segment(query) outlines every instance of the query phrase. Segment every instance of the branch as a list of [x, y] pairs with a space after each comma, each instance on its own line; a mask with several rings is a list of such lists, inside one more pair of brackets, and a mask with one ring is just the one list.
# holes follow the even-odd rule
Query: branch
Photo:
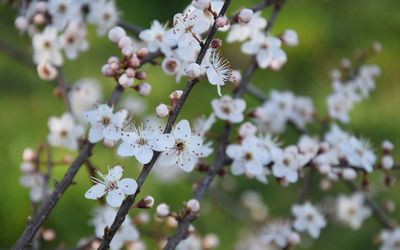
[[127, 30], [132, 33], [136, 35], [137, 36], [145, 29], [137, 25], [120, 19], [119, 21], [118, 19], [117, 25], [118, 25], [126, 30]]
[[[104, 250], [109, 248], [109, 245], [115, 234], [124, 220], [134, 202], [136, 197], [139, 193], [141, 188], [152, 169], [160, 154], [160, 152], [155, 152], [152, 159], [148, 164], [144, 165], [142, 170], [137, 178], [138, 188], [135, 194], [127, 196], [119, 209], [117, 214], [109, 230], [107, 230], [103, 236], [103, 239], [98, 249]], [[166, 125], [163, 133], [169, 133], [179, 114], [186, 100], [195, 84], [199, 82], [199, 79], [193, 79], [188, 81], [181, 97], [177, 103], [172, 113], [169, 117]], [[215, 21], [207, 36], [206, 40], [202, 46], [196, 61], [200, 65], [206, 53], [217, 30]], [[231, 1], [232, 0], [225, 0], [224, 4], [218, 16], [223, 16], [225, 13]]]
[[[204, 196], [210, 185], [213, 180], [224, 166], [226, 161], [226, 149], [229, 143], [229, 137], [232, 130], [232, 124], [227, 123], [221, 136], [219, 145], [215, 161], [206, 175], [202, 178], [201, 182], [196, 191], [193, 197], [200, 202]], [[178, 226], [176, 230], [175, 234], [168, 238], [167, 243], [163, 249], [164, 250], [173, 250], [183, 239], [187, 237], [188, 233], [188, 229], [191, 223], [197, 218], [196, 214], [192, 213], [187, 213], [186, 215], [178, 220]], [[234, 97], [235, 99], [240, 98], [244, 95], [250, 80], [254, 73], [257, 68], [257, 63], [255, 58], [253, 56], [252, 60], [247, 68], [239, 85], [235, 92]], [[275, 4], [275, 6], [267, 25], [265, 32], [267, 32], [271, 29], [273, 24], [279, 13], [284, 2], [283, 0], [278, 0]]]
[[32, 59], [26, 54], [17, 49], [11, 44], [10, 44], [3, 40], [0, 40], [0, 50], [4, 52], [5, 54], [14, 59], [20, 63], [28, 67], [32, 68], [36, 68], [36, 67], [32, 61]]

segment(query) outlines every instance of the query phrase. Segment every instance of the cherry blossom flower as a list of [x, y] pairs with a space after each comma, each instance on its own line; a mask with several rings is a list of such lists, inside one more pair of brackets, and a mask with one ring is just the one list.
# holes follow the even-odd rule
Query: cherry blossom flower
[[120, 139], [120, 131], [123, 125], [124, 121], [127, 116], [127, 110], [121, 110], [113, 114], [113, 108], [112, 108], [105, 104], [101, 104], [96, 109], [86, 112], [85, 115], [87, 120], [91, 126], [88, 138], [91, 143], [95, 143], [103, 139], [108, 140], [114, 141]]
[[337, 216], [338, 220], [346, 224], [354, 230], [358, 230], [361, 226], [363, 221], [371, 215], [371, 209], [364, 204], [365, 198], [363, 193], [356, 193], [351, 196], [340, 195], [337, 200], [337, 208], [336, 206]]
[[203, 156], [202, 149], [203, 141], [201, 137], [193, 135], [188, 120], [181, 120], [175, 127], [170, 134], [164, 134], [158, 141], [160, 148], [164, 149], [158, 161], [158, 164], [164, 166], [176, 166], [181, 168], [185, 171], [188, 172], [192, 171], [194, 167], [197, 163], [199, 158]]
[[137, 188], [137, 184], [135, 180], [130, 178], [125, 178], [121, 180], [122, 175], [123, 171], [122, 167], [118, 165], [108, 170], [108, 174], [105, 176], [100, 171], [96, 171], [101, 179], [92, 176], [92, 180], [96, 184], [89, 189], [84, 195], [86, 199], [98, 199], [107, 194], [106, 199], [107, 204], [113, 207], [119, 207], [122, 203], [126, 195], [132, 195], [136, 192]]
[[379, 238], [380, 246], [379, 250], [399, 250], [400, 242], [400, 227], [397, 227], [397, 228], [389, 230], [387, 229], [382, 230], [380, 234], [379, 233]]
[[226, 59], [220, 57], [220, 53], [216, 51], [213, 51], [210, 53], [210, 57], [208, 61], [206, 59], [206, 67], [205, 65], [208, 81], [213, 85], [217, 85], [217, 90], [220, 97], [221, 95], [221, 86], [224, 86], [226, 81], [228, 81], [231, 71], [229, 63]]
[[63, 62], [63, 58], [60, 51], [60, 45], [56, 29], [51, 26], [47, 26], [42, 33], [35, 34], [32, 38], [33, 47], [34, 51], [33, 56], [34, 61], [38, 64], [42, 62], [47, 62], [51, 64], [56, 66], [60, 66]]
[[295, 221], [293, 223], [295, 229], [300, 232], [307, 231], [308, 234], [315, 239], [319, 237], [321, 228], [326, 227], [326, 221], [321, 213], [320, 213], [311, 203], [307, 202], [301, 205], [295, 204], [292, 208], [292, 213], [295, 217]]
[[267, 21], [261, 16], [261, 12], [256, 12], [249, 23], [241, 23], [233, 24], [231, 27], [226, 39], [228, 43], [231, 43], [236, 41], [241, 42], [242, 42], [250, 38], [251, 39], [255, 37], [266, 27], [267, 23]]
[[89, 5], [90, 11], [87, 18], [89, 22], [94, 24], [98, 26], [97, 31], [99, 35], [104, 35], [111, 28], [117, 23], [118, 18], [118, 14], [115, 3], [114, 1], [106, 0], [99, 0], [95, 1], [89, 1]]
[[233, 99], [232, 97], [228, 96], [224, 96], [219, 99], [216, 99], [212, 100], [211, 104], [213, 108], [215, 114], [218, 118], [222, 120], [226, 120], [233, 123], [240, 123], [244, 118], [243, 113], [245, 109], [246, 105], [245, 101], [241, 99]]
[[153, 150], [158, 151], [164, 150], [158, 144], [158, 142], [162, 136], [160, 130], [152, 128], [149, 124], [144, 126], [138, 127], [132, 126], [132, 132], [125, 131], [121, 133], [121, 137], [122, 141], [118, 149], [117, 154], [124, 157], [129, 156], [134, 156], [141, 164], [145, 164], [149, 163], [153, 156]]
[[[123, 248], [124, 244], [130, 242], [137, 241], [139, 237], [139, 233], [133, 224], [128, 214], [124, 221], [118, 229], [110, 243], [110, 249], [114, 250], [118, 250]], [[117, 213], [117, 210], [109, 206], [105, 205], [106, 206], [99, 207], [94, 210], [93, 217], [90, 222], [94, 226], [95, 230], [95, 237], [101, 238], [104, 233], [104, 229], [111, 226]]]
[[30, 170], [26, 169], [22, 169], [23, 174], [19, 180], [20, 185], [29, 189], [29, 194], [30, 200], [34, 202], [38, 202], [42, 200], [44, 197], [44, 190], [45, 180], [42, 174], [41, 173], [34, 169]]
[[62, 146], [67, 148], [71, 150], [78, 150], [78, 141], [82, 136], [84, 131], [82, 126], [76, 123], [74, 119], [70, 113], [64, 113], [60, 118], [54, 117], [50, 117], [48, 124], [49, 129], [50, 133], [47, 138], [50, 145], [59, 147]]
[[347, 140], [338, 145], [340, 152], [346, 159], [350, 165], [361, 168], [368, 172], [372, 172], [376, 159], [376, 157], [373, 152], [370, 148], [369, 144], [365, 141], [360, 140], [353, 136], [352, 136]]
[[276, 221], [271, 223], [270, 223], [265, 226], [261, 229], [261, 233], [262, 241], [265, 244], [273, 244], [281, 249], [289, 245], [295, 245], [292, 243], [296, 243], [292, 240], [295, 238], [299, 239], [300, 238], [297, 233], [292, 230], [291, 226], [289, 221]]
[[86, 29], [82, 23], [72, 22], [67, 26], [67, 27], [63, 34], [60, 37], [61, 41], [61, 45], [63, 48], [68, 59], [75, 59], [80, 51], [85, 51], [88, 49], [89, 45], [86, 39]]
[[260, 32], [258, 35], [242, 45], [242, 51], [246, 54], [255, 55], [259, 67], [263, 69], [270, 67], [274, 69], [278, 69], [286, 62], [287, 58], [286, 54], [281, 48], [281, 40], [273, 36], [267, 36]]
[[275, 177], [282, 178], [290, 183], [294, 183], [297, 182], [299, 174], [298, 173], [301, 168], [306, 164], [307, 159], [303, 155], [299, 154], [298, 150], [296, 146], [290, 146], [283, 150], [281, 155], [274, 159], [274, 164], [272, 167], [272, 173]]
[[160, 49], [163, 54], [168, 55], [171, 53], [171, 48], [174, 44], [170, 40], [165, 38], [166, 32], [166, 27], [162, 25], [159, 21], [155, 20], [152, 24], [150, 29], [144, 30], [139, 34], [139, 38], [144, 41], [147, 45], [149, 52], [154, 52]]
[[70, 21], [74, 20], [75, 21], [79, 22], [81, 21], [80, 8], [81, 6], [73, 1], [74, 0], [50, 0], [52, 1], [48, 1], [47, 8], [47, 9], [49, 13], [52, 17], [52, 25], [53, 25], [60, 31], [64, 29]]
[[81, 123], [85, 123], [86, 119], [84, 113], [92, 109], [95, 104], [101, 100], [101, 90], [99, 84], [95, 79], [84, 78], [79, 80], [72, 85], [70, 91], [68, 91], [68, 96], [71, 106], [72, 113], [77, 120]]
[[262, 175], [264, 172], [264, 166], [270, 162], [270, 156], [268, 152], [259, 146], [258, 141], [256, 137], [248, 137], [243, 140], [240, 145], [238, 144], [232, 144], [227, 147], [226, 152], [227, 154], [233, 161], [231, 168], [232, 174], [237, 175], [247, 174], [252, 175]]

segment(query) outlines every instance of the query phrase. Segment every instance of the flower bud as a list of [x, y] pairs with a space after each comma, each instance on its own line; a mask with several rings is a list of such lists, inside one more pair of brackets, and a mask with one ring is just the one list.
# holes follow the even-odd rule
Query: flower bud
[[140, 48], [136, 53], [136, 54], [139, 59], [144, 57], [148, 55], [148, 49], [143, 47], [144, 48]]
[[135, 74], [135, 78], [137, 78], [139, 80], [145, 80], [147, 76], [146, 72], [142, 71], [137, 71]]
[[112, 77], [114, 75], [114, 71], [111, 69], [109, 64], [106, 64], [102, 66], [101, 71], [102, 74], [107, 77]]
[[240, 137], [244, 138], [247, 137], [253, 136], [255, 135], [257, 131], [257, 127], [253, 125], [253, 124], [249, 122], [246, 122], [242, 124], [239, 129], [239, 133]]
[[323, 164], [318, 167], [320, 168], [318, 168], [321, 174], [329, 174], [331, 171], [331, 166], [327, 164]]
[[125, 71], [125, 74], [130, 78], [134, 78], [136, 74], [135, 70], [131, 68], [127, 68]]
[[20, 16], [16, 18], [15, 23], [16, 28], [21, 31], [25, 31], [26, 30], [28, 26], [28, 22], [26, 18], [24, 16]]
[[108, 36], [109, 40], [115, 43], [117, 43], [119, 42], [121, 38], [126, 36], [126, 33], [124, 29], [118, 26], [115, 26], [117, 27], [113, 27], [108, 33]]
[[199, 64], [195, 63], [191, 63], [184, 69], [185, 73], [188, 77], [193, 79], [194, 78], [198, 78], [201, 74], [201, 66]]
[[52, 65], [46, 62], [42, 63], [39, 63], [37, 67], [37, 71], [40, 78], [48, 81], [53, 80], [57, 77], [58, 73], [58, 70]]
[[140, 66], [141, 62], [140, 61], [135, 54], [130, 58], [129, 63], [132, 68], [136, 68]]
[[222, 45], [222, 40], [218, 39], [213, 39], [211, 42], [210, 47], [214, 49], [219, 49]]
[[169, 95], [169, 97], [172, 101], [180, 99], [183, 93], [183, 91], [181, 90], [177, 90], [173, 92]]
[[161, 118], [168, 116], [170, 112], [169, 107], [165, 104], [162, 103], [160, 104], [156, 107], [156, 115]]
[[386, 170], [390, 170], [393, 166], [394, 164], [394, 160], [392, 156], [390, 155], [385, 155], [382, 157], [381, 164], [382, 168]]
[[38, 13], [40, 14], [36, 14], [33, 19], [33, 21], [36, 25], [40, 25], [45, 24], [46, 20], [46, 17], [42, 14]]
[[291, 232], [288, 238], [288, 240], [291, 246], [292, 245], [297, 245], [299, 244], [301, 240], [300, 235], [296, 232]]
[[109, 148], [110, 148], [114, 147], [115, 143], [115, 142], [114, 140], [104, 139], [103, 141], [103, 145]]
[[220, 16], [222, 17], [218, 17], [215, 21], [215, 24], [217, 28], [221, 28], [225, 27], [228, 23], [228, 19], [224, 16]]
[[342, 175], [344, 179], [350, 181], [350, 180], [354, 180], [357, 176], [357, 174], [355, 170], [351, 168], [347, 168], [342, 171]]
[[133, 85], [134, 83], [134, 78], [128, 77], [127, 74], [123, 73], [125, 74], [123, 74], [119, 77], [118, 82], [121, 86], [125, 87], [129, 87]]
[[234, 84], [236, 87], [239, 84], [242, 78], [240, 71], [236, 70], [232, 70], [228, 80]]
[[139, 208], [147, 209], [153, 207], [154, 203], [154, 198], [151, 196], [146, 196], [146, 197], [142, 199], [137, 203], [136, 207]]
[[207, 234], [203, 239], [203, 245], [205, 249], [214, 249], [218, 247], [219, 243], [219, 239], [217, 235], [213, 234]]
[[283, 43], [287, 46], [292, 47], [297, 46], [299, 42], [298, 40], [298, 36], [296, 32], [296, 31], [289, 29], [284, 31], [281, 37]]
[[121, 51], [124, 56], [128, 57], [132, 55], [134, 51], [134, 49], [132, 45], [128, 45], [123, 47], [122, 47]]
[[36, 158], [36, 154], [32, 148], [25, 148], [23, 152], [23, 161], [30, 162], [34, 161]]
[[199, 201], [195, 199], [193, 199], [189, 200], [186, 204], [186, 208], [190, 211], [194, 213], [197, 213], [200, 209], [200, 205]]
[[251, 20], [253, 16], [253, 10], [246, 8], [245, 8], [241, 10], [238, 16], [238, 21], [241, 23], [249, 23]]
[[131, 46], [133, 42], [132, 42], [131, 38], [127, 37], [129, 36], [123, 36], [125, 37], [121, 37], [118, 42], [118, 45], [121, 49], [128, 46]]
[[329, 190], [332, 186], [332, 182], [329, 179], [325, 178], [321, 180], [320, 183], [320, 189], [324, 191], [325, 191]]
[[41, 231], [42, 237], [45, 241], [51, 241], [55, 239], [56, 235], [57, 234], [53, 231], [55, 230], [49, 229], [44, 229]]
[[390, 152], [392, 151], [394, 147], [393, 143], [387, 140], [383, 141], [381, 146], [382, 148], [385, 152]]
[[150, 217], [148, 212], [143, 212], [145, 211], [141, 212], [135, 217], [135, 220], [136, 224], [142, 224], [140, 225], [147, 224], [150, 222]]
[[207, 9], [210, 5], [211, 0], [193, 0], [192, 2], [192, 6], [198, 9]]
[[372, 52], [376, 54], [380, 53], [382, 50], [382, 44], [378, 42], [374, 42], [371, 47]]
[[142, 83], [135, 87], [135, 88], [138, 92], [139, 94], [143, 96], [147, 96], [151, 93], [151, 89], [152, 89], [150, 84], [145, 82], [143, 83]]
[[167, 216], [166, 222], [167, 226], [171, 228], [176, 228], [178, 225], [178, 223], [175, 217], [171, 216], [169, 216], [168, 218]]
[[156, 213], [157, 217], [162, 218], [166, 217], [170, 214], [170, 210], [169, 206], [164, 203], [163, 203], [159, 205], [158, 205], [156, 209]]

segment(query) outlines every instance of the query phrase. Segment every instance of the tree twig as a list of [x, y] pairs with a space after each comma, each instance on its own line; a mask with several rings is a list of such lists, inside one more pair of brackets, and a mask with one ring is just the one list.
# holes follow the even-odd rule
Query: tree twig
[[[133, 204], [137, 195], [140, 193], [141, 188], [160, 154], [159, 152], [155, 152], [152, 159], [148, 164], [144, 165], [142, 170], [137, 178], [138, 188], [135, 194], [127, 196], [117, 213], [117, 214], [109, 230], [107, 230], [103, 236], [103, 239], [98, 249], [104, 250], [109, 248], [110, 243], [118, 229], [123, 222], [130, 208]], [[181, 97], [178, 101], [172, 113], [169, 117], [166, 125], [163, 133], [169, 133], [179, 114], [186, 100], [195, 84], [199, 82], [199, 79], [190, 79], [187, 83]], [[202, 46], [196, 61], [200, 65], [206, 53], [217, 30], [215, 21], [207, 36], [206, 40]], [[232, 0], [225, 0], [224, 4], [220, 11], [219, 16], [223, 16], [225, 13], [231, 1]]]

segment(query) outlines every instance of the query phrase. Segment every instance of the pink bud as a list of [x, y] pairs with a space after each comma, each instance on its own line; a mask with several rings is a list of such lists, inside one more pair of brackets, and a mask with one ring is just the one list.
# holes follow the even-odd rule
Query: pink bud
[[139, 94], [143, 96], [147, 96], [151, 93], [151, 89], [152, 89], [150, 84], [145, 82], [143, 83], [142, 83], [136, 87], [137, 90]]
[[228, 19], [226, 17], [222, 16], [220, 17], [218, 17], [215, 22], [215, 24], [217, 28], [221, 28], [227, 25], [228, 23]]
[[36, 14], [33, 19], [33, 22], [38, 25], [41, 25], [45, 23], [46, 21], [46, 17], [42, 14]]
[[36, 158], [36, 154], [32, 148], [25, 148], [23, 152], [23, 161], [30, 162], [34, 161]]
[[121, 52], [124, 56], [128, 57], [132, 55], [134, 50], [133, 49], [132, 45], [128, 45], [123, 47], [122, 46]]
[[103, 141], [103, 145], [109, 148], [110, 148], [114, 147], [115, 143], [115, 141], [113, 140], [104, 139]]
[[194, 213], [197, 213], [200, 209], [200, 205], [199, 201], [195, 199], [193, 199], [189, 200], [186, 204], [186, 208], [190, 211]]
[[392, 156], [390, 155], [384, 155], [382, 158], [381, 162], [382, 168], [388, 170], [392, 168], [394, 164], [394, 160]]
[[140, 61], [137, 57], [136, 54], [133, 54], [129, 61], [130, 66], [134, 68], [136, 68], [140, 66]]
[[169, 107], [165, 104], [162, 103], [160, 104], [156, 107], [156, 112], [157, 116], [161, 118], [165, 117], [169, 115], [170, 111]]
[[148, 49], [146, 48], [140, 48], [136, 53], [136, 54], [138, 58], [142, 58], [148, 55]]
[[147, 196], [141, 200], [137, 203], [137, 207], [140, 208], [148, 209], [149, 208], [153, 207], [154, 203], [154, 198], [151, 196]]
[[181, 95], [182, 97], [183, 91], [181, 90], [177, 90], [173, 92], [169, 95], [169, 98], [172, 100], [176, 100], [180, 99]]
[[129, 87], [133, 85], [134, 81], [134, 78], [132, 78], [128, 77], [125, 73], [123, 74], [119, 77], [118, 82], [121, 86], [125, 87]]
[[110, 40], [111, 41], [115, 43], [119, 43], [119, 42], [121, 38], [126, 36], [126, 33], [124, 29], [118, 26], [114, 27], [108, 32], [108, 37]]
[[28, 26], [28, 22], [26, 18], [24, 16], [20, 16], [18, 17], [17, 17], [15, 21], [15, 25], [18, 30], [24, 31], [26, 30]]
[[121, 38], [120, 39], [118, 43], [118, 45], [121, 49], [127, 46], [131, 46], [132, 45], [132, 41], [131, 38], [127, 37], [129, 36], [125, 36]]
[[39, 63], [37, 67], [37, 71], [40, 78], [48, 81], [53, 80], [57, 77], [58, 73], [58, 70], [52, 65], [46, 62], [42, 63]]
[[219, 243], [219, 239], [217, 235], [213, 234], [207, 234], [203, 239], [203, 245], [205, 249], [214, 249], [218, 247]]
[[134, 69], [132, 68], [127, 68], [125, 71], [125, 73], [128, 77], [133, 78], [134, 78], [136, 73]]
[[142, 71], [137, 71], [135, 74], [135, 78], [139, 79], [137, 80], [142, 80], [146, 79], [147, 76], [146, 72]]
[[239, 135], [243, 138], [253, 136], [255, 135], [257, 131], [257, 127], [253, 125], [253, 124], [249, 122], [246, 122], [242, 124], [239, 129]]
[[251, 20], [253, 16], [253, 10], [246, 8], [245, 8], [241, 10], [238, 16], [238, 21], [241, 23], [249, 23]]
[[210, 5], [211, 0], [193, 0], [192, 2], [192, 6], [198, 9], [204, 10], [202, 9], [207, 9]]
[[158, 205], [156, 209], [156, 213], [157, 217], [162, 218], [167, 217], [169, 215], [170, 211], [170, 210], [169, 206], [164, 203], [163, 203], [159, 205]]

